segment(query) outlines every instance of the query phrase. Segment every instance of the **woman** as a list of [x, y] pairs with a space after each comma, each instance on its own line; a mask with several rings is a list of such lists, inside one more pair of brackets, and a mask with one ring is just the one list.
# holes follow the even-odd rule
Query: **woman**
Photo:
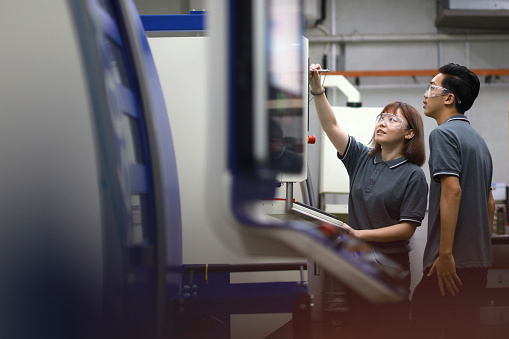
[[[349, 209], [349, 225], [343, 224], [351, 232], [351, 236], [369, 243], [372, 249], [373, 255], [381, 254], [398, 263], [402, 269], [409, 271], [409, 240], [424, 217], [426, 208], [428, 188], [424, 173], [421, 168], [425, 161], [423, 121], [417, 110], [408, 104], [397, 102], [389, 103], [377, 117], [370, 148], [357, 141], [342, 130], [325, 95], [319, 72], [320, 65], [311, 64], [309, 77], [311, 92], [322, 128], [336, 149], [338, 158], [345, 164], [350, 180]], [[403, 337], [407, 334], [409, 301], [393, 304], [373, 305], [350, 293], [349, 297], [350, 305], [355, 324], [362, 320], [357, 316], [361, 311], [364, 323], [354, 329], [358, 337], [382, 338], [385, 333], [389, 339]], [[410, 280], [409, 274], [405, 282], [409, 292]]]

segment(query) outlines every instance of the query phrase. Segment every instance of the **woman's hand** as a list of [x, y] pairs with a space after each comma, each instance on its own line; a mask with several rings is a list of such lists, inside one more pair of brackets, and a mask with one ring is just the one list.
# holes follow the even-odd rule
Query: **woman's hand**
[[316, 70], [322, 69], [320, 65], [318, 64], [311, 64], [310, 66], [309, 79], [309, 84], [313, 93], [319, 93], [323, 91], [323, 88], [321, 82], [321, 76], [319, 72], [315, 71]]
[[359, 239], [360, 233], [362, 231], [354, 229], [352, 227], [345, 223], [344, 224], [343, 222], [342, 227], [348, 230], [349, 231], [349, 235], [352, 237]]

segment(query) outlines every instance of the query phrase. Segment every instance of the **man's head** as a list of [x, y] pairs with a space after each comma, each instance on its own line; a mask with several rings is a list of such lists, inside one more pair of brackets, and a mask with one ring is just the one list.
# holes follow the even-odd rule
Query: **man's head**
[[480, 88], [480, 82], [476, 74], [469, 70], [467, 67], [452, 63], [449, 63], [439, 68], [440, 74], [443, 74], [441, 86], [449, 90], [455, 97], [455, 104], [456, 110], [460, 113], [464, 113], [471, 108], [478, 95]]

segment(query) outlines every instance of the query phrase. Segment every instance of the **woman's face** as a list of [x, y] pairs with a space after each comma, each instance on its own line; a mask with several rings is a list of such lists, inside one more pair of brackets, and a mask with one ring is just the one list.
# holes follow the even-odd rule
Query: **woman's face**
[[388, 112], [384, 112], [379, 115], [376, 122], [375, 131], [375, 141], [383, 146], [384, 144], [391, 143], [404, 143], [405, 137], [407, 130], [408, 123], [407, 122], [402, 114], [401, 109], [398, 108], [396, 111]]

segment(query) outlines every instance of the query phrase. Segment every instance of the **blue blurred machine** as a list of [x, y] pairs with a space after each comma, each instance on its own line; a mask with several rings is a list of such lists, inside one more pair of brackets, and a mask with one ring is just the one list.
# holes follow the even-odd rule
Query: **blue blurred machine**
[[167, 301], [180, 290], [182, 272], [181, 225], [179, 190], [170, 128], [156, 71], [139, 16], [132, 2], [111, 0], [67, 1], [45, 2], [17, 1], [2, 5], [2, 87], [0, 99], [2, 145], [0, 153], [6, 164], [0, 176], [2, 196], [1, 211], [5, 219], [1, 226], [0, 299], [1, 315], [0, 336], [7, 338], [75, 338], [79, 337], [136, 338], [160, 337], [168, 323]]

